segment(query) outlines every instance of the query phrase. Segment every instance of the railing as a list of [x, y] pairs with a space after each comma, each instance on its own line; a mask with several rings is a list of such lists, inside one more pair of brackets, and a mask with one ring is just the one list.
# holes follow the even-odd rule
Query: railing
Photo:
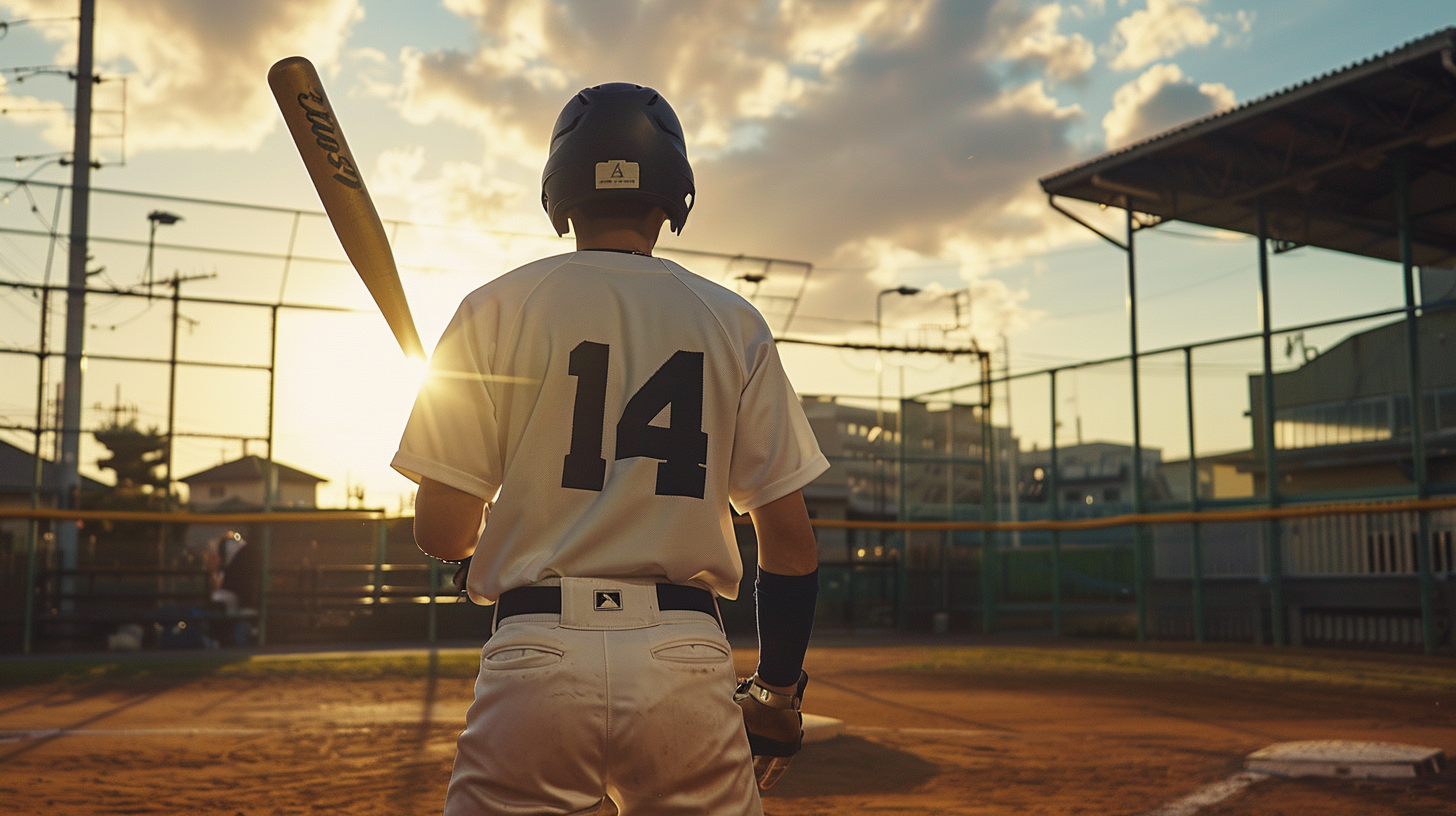
[[[856, 625], [908, 625], [910, 613], [978, 611], [993, 624], [1002, 613], [1050, 613], [1054, 632], [1061, 633], [1064, 614], [1103, 611], [1125, 613], [1135, 599], [1134, 615], [1153, 613], [1162, 636], [1235, 637], [1282, 642], [1420, 643], [1428, 653], [1449, 640], [1456, 609], [1438, 610], [1434, 581], [1456, 576], [1456, 496], [1431, 499], [1133, 514], [1096, 518], [1012, 522], [811, 520], [817, 531], [844, 530], [844, 559], [824, 558], [825, 601], [843, 605], [820, 618]], [[265, 571], [258, 617], [260, 643], [267, 643], [270, 608], [320, 616], [331, 609], [413, 604], [427, 605], [427, 640], [436, 640], [442, 573], [440, 566], [385, 564], [385, 514], [377, 512], [195, 514], [0, 508], [0, 519], [89, 520], [199, 524], [261, 524]], [[204, 584], [198, 571], [92, 570], [87, 574], [38, 570], [33, 541], [24, 584], [24, 637], [29, 649], [37, 611], [61, 619], [86, 598], [116, 601], [97, 580], [107, 574], [129, 576], [137, 586], [158, 587], [160, 578], [171, 578], [171, 596], [151, 588], [137, 596], [155, 601], [201, 599]], [[323, 520], [369, 522], [375, 529], [376, 563], [267, 570], [270, 525]], [[1150, 527], [1152, 575], [1131, 568], [1141, 536], [1122, 546], [1061, 544], [1059, 537], [1027, 547], [982, 546], [956, 541], [956, 532], [1056, 531], [1072, 537], [1080, 531]], [[1224, 530], [1241, 527], [1251, 531], [1245, 562], [1211, 569], [1233, 549], [1225, 546], [1211, 557], [1204, 544]], [[1282, 565], [1282, 578], [1309, 591], [1288, 590], [1287, 632], [1272, 633], [1271, 565]], [[1265, 525], [1279, 525], [1280, 559], [1269, 558]], [[1361, 593], [1344, 590], [1350, 581], [1363, 581]], [[391, 579], [395, 576], [426, 577], [423, 583]], [[856, 603], [876, 612], [856, 618]], [[1321, 581], [1333, 591], [1308, 589]]]

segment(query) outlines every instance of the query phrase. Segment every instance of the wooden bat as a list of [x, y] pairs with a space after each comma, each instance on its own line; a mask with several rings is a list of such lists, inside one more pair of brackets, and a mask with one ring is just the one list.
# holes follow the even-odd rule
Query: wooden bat
[[306, 58], [295, 56], [278, 61], [269, 69], [268, 82], [344, 251], [362, 279], [406, 355], [422, 359], [426, 357], [416, 329], [384, 228], [313, 65]]

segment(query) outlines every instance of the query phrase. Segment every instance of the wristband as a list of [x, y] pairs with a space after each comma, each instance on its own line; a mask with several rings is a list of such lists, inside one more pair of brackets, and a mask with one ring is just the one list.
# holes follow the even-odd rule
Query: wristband
[[769, 572], [759, 568], [755, 590], [759, 640], [759, 662], [756, 676], [773, 685], [790, 687], [799, 681], [805, 654], [812, 630], [818, 590], [817, 570], [803, 576], [785, 576]]
[[807, 673], [801, 670], [800, 678], [793, 693], [787, 694], [768, 689], [760, 683], [756, 674], [746, 683], [745, 693], [760, 703], [770, 708], [799, 711], [801, 707], [803, 693], [808, 680]]

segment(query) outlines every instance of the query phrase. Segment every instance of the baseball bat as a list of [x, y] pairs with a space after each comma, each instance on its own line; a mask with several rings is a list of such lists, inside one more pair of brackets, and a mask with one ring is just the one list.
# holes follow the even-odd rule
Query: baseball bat
[[305, 58], [295, 55], [276, 62], [269, 70], [268, 82], [343, 249], [372, 296], [406, 356], [421, 358], [425, 357], [384, 228], [314, 66]]

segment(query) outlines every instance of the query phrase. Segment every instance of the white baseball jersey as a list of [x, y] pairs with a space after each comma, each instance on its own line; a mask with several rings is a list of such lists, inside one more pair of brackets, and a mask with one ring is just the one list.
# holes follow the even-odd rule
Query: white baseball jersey
[[528, 263], [467, 295], [441, 339], [392, 465], [415, 482], [425, 476], [492, 503], [466, 584], [474, 600], [491, 603], [507, 590], [552, 577], [657, 577], [709, 587], [725, 598], [736, 597], [742, 570], [728, 504], [743, 513], [798, 490], [829, 468], [781, 364], [768, 326], [747, 300], [664, 259], [607, 251], [582, 251]]

